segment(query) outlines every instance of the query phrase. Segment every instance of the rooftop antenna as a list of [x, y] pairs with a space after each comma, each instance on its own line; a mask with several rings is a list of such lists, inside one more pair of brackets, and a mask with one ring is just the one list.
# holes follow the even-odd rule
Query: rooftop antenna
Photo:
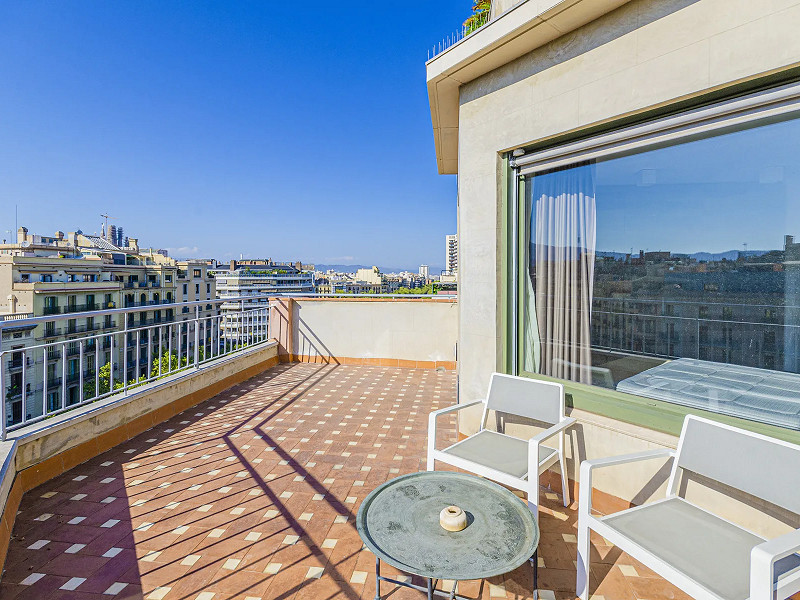
[[110, 218], [113, 219], [113, 217], [111, 217], [107, 214], [101, 214], [100, 216], [105, 219], [103, 226], [101, 237], [106, 237], [108, 230], [108, 221]]

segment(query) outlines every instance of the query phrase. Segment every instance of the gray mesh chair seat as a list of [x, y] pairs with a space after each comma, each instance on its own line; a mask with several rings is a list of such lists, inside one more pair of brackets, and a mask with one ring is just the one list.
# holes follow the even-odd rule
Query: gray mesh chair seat
[[[733, 600], [746, 600], [750, 594], [750, 557], [752, 549], [765, 540], [679, 497], [672, 497], [667, 499], [600, 518], [610, 528], [638, 546], [642, 555], [637, 557], [646, 564], [654, 559], [668, 564], [688, 578], [692, 579], [718, 597]], [[781, 575], [800, 566], [800, 557], [792, 555], [778, 561], [775, 571], [775, 583]]]
[[[429, 415], [427, 470], [432, 471], [437, 460], [498, 482], [526, 493], [528, 504], [534, 514], [538, 513], [539, 495], [539, 475], [558, 462], [561, 475], [564, 505], [568, 506], [570, 502], [569, 488], [563, 451], [565, 430], [576, 420], [565, 416], [565, 402], [562, 384], [495, 373], [491, 377], [487, 399], [441, 409]], [[477, 405], [484, 407], [480, 430], [475, 434], [442, 450], [436, 448], [436, 420], [440, 415], [456, 412]], [[485, 429], [489, 411], [523, 418], [548, 426], [544, 431], [526, 440], [510, 436], [500, 432]], [[557, 438], [557, 447], [546, 446], [542, 442]]]
[[[581, 463], [576, 568], [576, 592], [581, 600], [588, 600], [591, 553], [590, 530], [595, 532], [694, 598], [701, 600], [784, 600], [800, 591], [800, 528], [767, 540], [711, 511], [715, 506], [700, 507], [685, 498], [684, 477], [700, 477], [706, 486], [726, 495], [738, 491], [764, 502], [748, 503], [751, 508], [770, 515], [769, 505], [800, 516], [800, 446], [788, 442], [689, 414], [685, 419], [676, 452], [665, 448], [618, 456], [586, 460]], [[665, 497], [655, 502], [603, 516], [593, 514], [591, 507], [594, 471], [647, 460], [672, 461]]]
[[[476, 434], [441, 451], [451, 456], [458, 457], [476, 465], [481, 466], [522, 479], [528, 477], [528, 441], [489, 430], [483, 430]], [[556, 449], [539, 445], [539, 468], [541, 472], [558, 460], [558, 454]]]

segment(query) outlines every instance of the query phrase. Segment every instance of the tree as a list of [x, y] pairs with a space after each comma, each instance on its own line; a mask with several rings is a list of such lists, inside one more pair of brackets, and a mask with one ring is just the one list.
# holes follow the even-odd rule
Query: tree
[[[177, 371], [189, 367], [189, 362], [185, 355], [178, 359], [177, 354], [164, 351], [161, 355], [154, 358], [149, 376], [150, 380], [163, 378]], [[111, 367], [109, 362], [100, 368], [99, 375], [99, 391], [96, 387], [94, 377], [84, 383], [83, 394], [84, 400], [107, 394], [110, 390], [110, 383]], [[148, 379], [148, 375], [141, 375], [138, 379], [128, 380], [128, 387], [137, 387], [146, 383]], [[122, 379], [115, 379], [114, 384], [114, 391], [120, 390], [124, 387]], [[199, 361], [204, 360], [204, 347], [199, 347]], [[161, 375], [159, 378], [159, 364], [161, 368]], [[192, 355], [191, 361], [195, 360]]]
[[439, 290], [439, 286], [436, 284], [425, 284], [427, 285], [417, 288], [409, 288], [403, 287], [398, 289], [395, 293], [398, 294], [407, 294], [424, 295], [428, 295], [437, 294]]

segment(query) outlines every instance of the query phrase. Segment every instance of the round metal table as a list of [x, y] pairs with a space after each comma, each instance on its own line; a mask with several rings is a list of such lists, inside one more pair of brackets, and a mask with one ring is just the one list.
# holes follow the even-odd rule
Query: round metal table
[[[357, 529], [364, 543], [376, 556], [376, 600], [380, 600], [380, 582], [385, 581], [427, 592], [429, 600], [436, 594], [456, 598], [456, 584], [450, 593], [435, 589], [437, 580], [465, 580], [484, 579], [512, 571], [528, 560], [532, 561], [534, 576], [534, 598], [537, 590], [537, 551], [539, 531], [535, 518], [525, 503], [508, 490], [488, 480], [464, 473], [431, 471], [405, 475], [386, 482], [371, 492], [362, 503], [356, 518]], [[450, 532], [441, 527], [439, 521], [440, 510], [450, 505], [460, 506], [467, 514], [467, 528], [459, 532]], [[427, 578], [427, 588], [380, 576], [381, 560], [402, 571]]]

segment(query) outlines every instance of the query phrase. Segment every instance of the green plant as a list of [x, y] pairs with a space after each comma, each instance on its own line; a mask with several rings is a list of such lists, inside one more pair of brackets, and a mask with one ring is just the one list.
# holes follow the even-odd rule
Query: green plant
[[468, 35], [488, 22], [491, 8], [491, 0], [474, 0], [472, 9], [473, 13], [464, 23], [464, 36]]

